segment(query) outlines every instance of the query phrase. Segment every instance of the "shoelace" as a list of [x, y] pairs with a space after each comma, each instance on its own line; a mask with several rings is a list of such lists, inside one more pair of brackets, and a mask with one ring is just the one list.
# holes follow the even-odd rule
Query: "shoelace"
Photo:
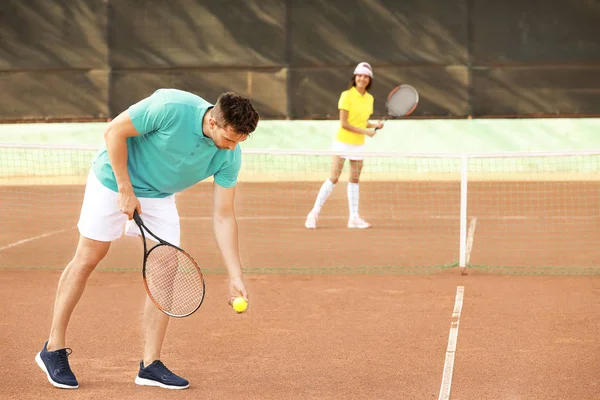
[[70, 348], [66, 348], [58, 351], [58, 368], [60, 371], [69, 370], [68, 357], [72, 352], [72, 349]]
[[155, 365], [161, 372], [164, 375], [174, 375], [161, 361], [157, 361]]

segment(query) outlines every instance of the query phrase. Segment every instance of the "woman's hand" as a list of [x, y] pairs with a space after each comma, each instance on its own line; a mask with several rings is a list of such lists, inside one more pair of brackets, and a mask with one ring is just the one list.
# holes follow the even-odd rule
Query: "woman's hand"
[[372, 128], [374, 129], [366, 129], [364, 130], [364, 134], [370, 137], [374, 137], [377, 132], [377, 128]]

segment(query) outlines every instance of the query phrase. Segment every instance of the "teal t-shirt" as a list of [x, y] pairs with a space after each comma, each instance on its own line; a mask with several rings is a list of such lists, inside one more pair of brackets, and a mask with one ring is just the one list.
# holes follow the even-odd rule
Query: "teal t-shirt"
[[[215, 183], [226, 188], [235, 186], [241, 165], [241, 150], [239, 145], [233, 150], [222, 150], [217, 148], [211, 139], [203, 135], [202, 123], [205, 113], [214, 105], [191, 93], [174, 89], [159, 89], [150, 96], [131, 106], [127, 112], [140, 136], [127, 138], [129, 175], [136, 196], [156, 198], [165, 197], [181, 191], [213, 175]], [[117, 185], [105, 146], [98, 154], [93, 164], [94, 173], [102, 184], [113, 191], [117, 191]]]

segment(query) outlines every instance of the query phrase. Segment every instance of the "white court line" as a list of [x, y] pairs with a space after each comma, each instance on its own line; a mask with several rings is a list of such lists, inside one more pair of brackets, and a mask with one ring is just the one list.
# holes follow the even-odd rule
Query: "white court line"
[[49, 232], [44, 234], [29, 238], [20, 240], [10, 244], [0, 247], [0, 251], [2, 251], [23, 244], [50, 236], [72, 230], [77, 228], [69, 228], [67, 229], [63, 229]]
[[471, 253], [473, 244], [476, 225], [477, 219], [477, 217], [471, 217], [469, 220], [468, 230], [467, 234], [466, 245], [466, 260], [465, 264], [468, 265], [470, 260]]
[[[508, 220], [588, 220], [599, 219], [600, 216], [552, 216], [546, 217], [524, 216], [493, 216], [476, 217], [482, 220], [497, 220], [501, 221]], [[440, 216], [430, 215], [420, 216], [410, 215], [412, 216], [400, 217], [392, 216], [380, 217], [376, 217], [373, 219], [384, 218], [387, 220], [396, 220], [400, 221], [405, 220], [419, 220], [423, 219], [442, 220], [459, 220], [459, 216]], [[237, 220], [299, 220], [297, 219], [304, 220], [307, 216], [264, 215], [259, 215], [257, 216], [237, 216]], [[180, 220], [197, 221], [211, 221], [213, 216], [200, 216], [198, 217], [181, 217]], [[349, 216], [320, 216], [319, 220], [334, 220], [347, 219]]]
[[454, 308], [452, 316], [453, 320], [451, 324], [445, 361], [441, 386], [438, 400], [448, 400], [450, 397], [450, 393], [452, 378], [455, 355], [456, 350], [458, 333], [460, 317], [462, 309], [464, 293], [464, 286], [458, 286], [457, 289]]

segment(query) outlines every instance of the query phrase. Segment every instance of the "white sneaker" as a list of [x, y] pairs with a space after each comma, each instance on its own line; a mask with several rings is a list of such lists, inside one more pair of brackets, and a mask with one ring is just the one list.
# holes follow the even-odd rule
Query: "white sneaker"
[[311, 211], [308, 215], [305, 222], [305, 227], [308, 229], [316, 229], [316, 225], [318, 217], [318, 214], [315, 213]]
[[368, 223], [361, 218], [360, 217], [356, 217], [352, 218], [353, 217], [349, 218], [347, 227], [349, 228], [362, 229], [366, 229], [371, 227], [371, 224]]

